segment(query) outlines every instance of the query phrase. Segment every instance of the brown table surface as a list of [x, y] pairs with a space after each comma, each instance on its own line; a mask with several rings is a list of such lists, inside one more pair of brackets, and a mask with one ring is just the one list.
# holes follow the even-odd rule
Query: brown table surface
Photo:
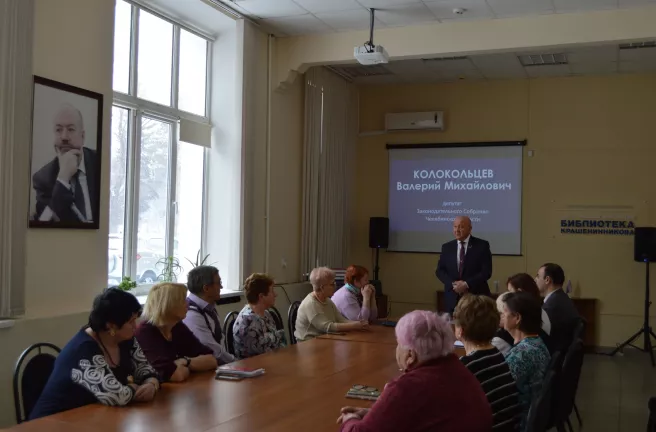
[[[325, 334], [318, 337], [319, 339], [340, 340], [355, 342], [362, 342], [384, 344], [397, 345], [394, 328], [377, 325], [373, 325], [364, 331], [346, 332], [339, 334]], [[459, 357], [465, 355], [464, 347], [456, 347], [454, 351]]]
[[361, 331], [346, 332], [341, 334], [326, 334], [319, 336], [320, 339], [343, 340], [355, 342], [363, 342], [396, 345], [396, 339], [393, 327], [387, 327], [379, 325], [370, 325], [367, 330]]
[[296, 344], [274, 352], [236, 362], [237, 366], [266, 369], [266, 375], [237, 382], [213, 380], [214, 372], [194, 374], [187, 383], [177, 384], [165, 383], [153, 403], [136, 404], [120, 408], [94, 404], [18, 425], [9, 430], [16, 431], [91, 431], [95, 432], [114, 431], [295, 431], [307, 431], [310, 424], [313, 432], [338, 430], [336, 423], [340, 408], [348, 405], [368, 407], [372, 402], [345, 398], [346, 391], [354, 384], [374, 386], [382, 390], [385, 384], [400, 373], [395, 358], [395, 347], [389, 342], [393, 337], [393, 328], [375, 327], [367, 337], [380, 339], [377, 344], [373, 339], [364, 342], [357, 333], [351, 334], [352, 339], [320, 338]]

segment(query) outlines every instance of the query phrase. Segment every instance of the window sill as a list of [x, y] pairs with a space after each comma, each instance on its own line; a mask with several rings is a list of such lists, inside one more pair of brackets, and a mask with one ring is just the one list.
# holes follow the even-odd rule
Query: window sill
[[0, 329], [12, 328], [15, 324], [15, 320], [11, 319], [6, 319], [8, 320], [0, 320]]
[[[218, 305], [226, 304], [237, 303], [241, 300], [241, 296], [243, 295], [243, 291], [221, 290], [221, 297], [217, 304]], [[136, 297], [139, 302], [142, 306], [145, 305], [147, 299], [147, 295], [137, 295]], [[1, 325], [3, 321], [0, 321], [0, 325]]]

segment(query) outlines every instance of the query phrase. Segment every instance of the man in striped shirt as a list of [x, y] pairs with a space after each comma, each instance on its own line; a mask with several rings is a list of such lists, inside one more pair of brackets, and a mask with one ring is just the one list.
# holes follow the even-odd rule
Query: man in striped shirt
[[521, 407], [519, 403], [517, 386], [503, 355], [491, 342], [499, 326], [500, 315], [494, 301], [487, 296], [467, 295], [460, 300], [454, 312], [455, 329], [456, 337], [463, 342], [466, 353], [461, 359], [463, 363], [474, 375], [478, 379], [491, 406], [493, 417], [493, 432], [515, 431], [519, 430], [521, 412]]

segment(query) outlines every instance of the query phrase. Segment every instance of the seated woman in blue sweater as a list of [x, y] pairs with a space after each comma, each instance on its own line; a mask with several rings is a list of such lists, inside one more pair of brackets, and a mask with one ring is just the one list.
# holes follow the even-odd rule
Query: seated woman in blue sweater
[[541, 307], [540, 300], [535, 295], [520, 291], [506, 294], [503, 298], [503, 309], [501, 315], [501, 323], [514, 339], [514, 345], [506, 355], [506, 361], [517, 384], [519, 395], [519, 401], [522, 406], [521, 426], [520, 431], [526, 431], [526, 422], [531, 402], [539, 390], [551, 358], [547, 347], [539, 335], [542, 323], [541, 318]]
[[133, 402], [146, 402], [152, 400], [159, 389], [159, 380], [156, 372], [147, 361], [139, 345], [134, 337], [136, 322], [141, 310], [140, 304], [133, 295], [115, 288], [109, 288], [95, 298], [88, 325], [81, 329], [67, 344], [57, 358], [51, 375], [40, 397], [29, 415], [30, 420], [98, 402], [110, 406], [123, 406]]

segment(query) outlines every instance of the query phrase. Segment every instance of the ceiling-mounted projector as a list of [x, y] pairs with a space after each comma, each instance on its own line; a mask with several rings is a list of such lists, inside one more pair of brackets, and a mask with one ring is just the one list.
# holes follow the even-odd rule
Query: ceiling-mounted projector
[[374, 27], [375, 9], [370, 9], [370, 40], [366, 42], [361, 46], [354, 47], [354, 57], [360, 64], [365, 65], [385, 64], [389, 62], [389, 56], [384, 47], [374, 45], [373, 38]]
[[367, 45], [362, 45], [364, 46], [354, 47], [354, 54], [355, 58], [361, 65], [367, 65], [384, 64], [389, 62], [389, 56], [385, 48], [379, 45], [372, 48]]

